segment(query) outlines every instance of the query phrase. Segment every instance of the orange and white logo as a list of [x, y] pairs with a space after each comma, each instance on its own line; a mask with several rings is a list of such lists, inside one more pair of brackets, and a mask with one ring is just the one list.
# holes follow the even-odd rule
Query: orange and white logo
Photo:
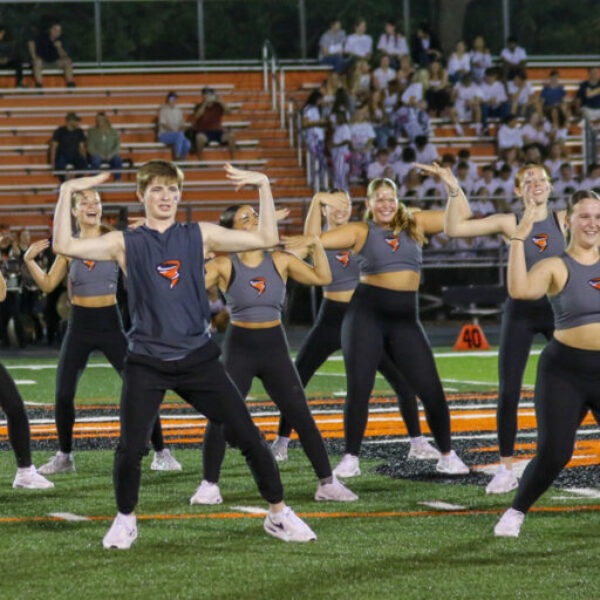
[[588, 280], [588, 284], [596, 289], [600, 291], [600, 277], [599, 277]]
[[339, 251], [335, 256], [336, 260], [337, 260], [342, 264], [343, 268], [347, 267], [350, 261], [350, 252], [348, 251]]
[[539, 249], [540, 254], [541, 252], [545, 251], [548, 245], [548, 234], [547, 234], [541, 233], [543, 234], [539, 234], [532, 237], [532, 241]]
[[398, 250], [400, 242], [399, 237], [398, 235], [393, 235], [385, 238], [385, 242], [392, 248], [392, 252], [396, 252]]
[[178, 260], [167, 260], [160, 264], [156, 267], [158, 274], [170, 281], [170, 289], [173, 289], [178, 283], [180, 279], [180, 274], [179, 270], [182, 263]]
[[92, 260], [84, 260], [83, 263], [87, 266], [88, 270], [88, 271], [92, 271], [94, 269], [96, 262]]
[[260, 296], [261, 295], [265, 292], [266, 288], [266, 279], [263, 277], [256, 277], [258, 278], [251, 279], [249, 282], [250, 286], [258, 291], [258, 295]]

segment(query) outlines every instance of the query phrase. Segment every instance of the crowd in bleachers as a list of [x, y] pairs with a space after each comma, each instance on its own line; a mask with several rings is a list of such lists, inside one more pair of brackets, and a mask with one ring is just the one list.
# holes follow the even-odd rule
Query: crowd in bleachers
[[[425, 23], [421, 24], [410, 43], [392, 21], [387, 22], [376, 44], [367, 31], [367, 22], [360, 17], [354, 24], [354, 33], [346, 35], [339, 20], [334, 20], [320, 39], [320, 60], [333, 69], [321, 86], [312, 90], [302, 109], [303, 134], [306, 145], [321, 166], [329, 171], [334, 187], [345, 189], [374, 177], [385, 176], [395, 180], [403, 196], [435, 199], [443, 193], [439, 182], [423, 177], [412, 168], [412, 163], [440, 161], [455, 170], [468, 195], [482, 212], [519, 209], [513, 194], [513, 177], [521, 164], [542, 163], [548, 167], [555, 183], [554, 208], [565, 208], [564, 196], [583, 186], [599, 187], [596, 174], [600, 169], [595, 164], [579, 176], [569, 157], [567, 142], [570, 122], [582, 116], [600, 118], [600, 83], [596, 69], [589, 69], [589, 79], [581, 84], [574, 100], [569, 98], [556, 70], [551, 72], [541, 91], [535, 91], [527, 75], [527, 52], [511, 36], [495, 64], [482, 36], [477, 36], [470, 47], [461, 39], [450, 56], [444, 56], [438, 40]], [[435, 133], [440, 124], [456, 129], [455, 143], [464, 137], [465, 144], [494, 143], [495, 155], [486, 166], [473, 164], [466, 148], [455, 154], [438, 154]]]

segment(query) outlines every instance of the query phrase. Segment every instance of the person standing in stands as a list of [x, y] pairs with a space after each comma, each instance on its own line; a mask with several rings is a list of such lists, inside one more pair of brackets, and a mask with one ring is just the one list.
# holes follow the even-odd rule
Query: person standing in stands
[[[75, 170], [82, 171], [86, 170], [88, 167], [86, 156], [86, 139], [85, 134], [80, 126], [81, 119], [75, 112], [69, 112], [65, 118], [65, 125], [59, 127], [54, 131], [50, 145], [49, 153], [50, 163], [56, 171], [63, 172], [69, 164], [73, 166]], [[57, 175], [61, 181], [65, 180], [64, 172]]]
[[43, 88], [42, 75], [43, 68], [58, 68], [63, 70], [67, 87], [76, 87], [73, 77], [73, 67], [72, 60], [66, 51], [62, 35], [62, 27], [60, 23], [52, 20], [35, 38], [28, 41], [28, 45], [36, 88]]

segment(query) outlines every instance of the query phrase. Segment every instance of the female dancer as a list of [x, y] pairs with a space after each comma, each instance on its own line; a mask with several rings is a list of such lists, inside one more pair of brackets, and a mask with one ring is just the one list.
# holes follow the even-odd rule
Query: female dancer
[[357, 257], [361, 270], [360, 281], [352, 298], [342, 325], [342, 347], [347, 376], [348, 392], [345, 410], [345, 454], [334, 472], [342, 478], [360, 474], [358, 454], [368, 417], [368, 403], [384, 348], [423, 402], [432, 433], [442, 454], [435, 468], [440, 472], [451, 474], [467, 474], [468, 468], [450, 447], [450, 416], [431, 350], [418, 317], [417, 298], [422, 260], [421, 247], [426, 235], [441, 232], [443, 228], [443, 211], [411, 211], [398, 201], [396, 184], [390, 179], [373, 179], [367, 189], [367, 222], [351, 222], [321, 234], [322, 245], [329, 250], [344, 250], [350, 248]]
[[[499, 351], [499, 402], [497, 412], [497, 423], [501, 464], [496, 474], [486, 488], [486, 493], [506, 493], [516, 488], [519, 482], [513, 472], [513, 460], [514, 446], [517, 429], [517, 414], [523, 375], [535, 333], [543, 333], [549, 340], [554, 329], [552, 311], [546, 298], [542, 297], [535, 300], [508, 298], [503, 311]], [[526, 206], [530, 204], [534, 206], [534, 225], [525, 243], [525, 253], [528, 270], [541, 259], [560, 255], [565, 250], [564, 232], [565, 211], [554, 213], [548, 210], [548, 201], [551, 191], [550, 178], [542, 165], [526, 165], [519, 170], [515, 179], [515, 194], [523, 199]], [[426, 172], [440, 177], [446, 187], [449, 198], [446, 210], [445, 233], [451, 237], [472, 237], [484, 235], [502, 234], [506, 241], [514, 236], [517, 228], [517, 216], [512, 213], [503, 214], [497, 213], [481, 219], [472, 219], [467, 199], [451, 171], [435, 165], [416, 165]]]
[[[323, 298], [316, 321], [299, 350], [295, 363], [302, 384], [305, 388], [317, 370], [330, 355], [341, 348], [341, 334], [342, 322], [355, 289], [359, 282], [359, 268], [356, 259], [349, 250], [327, 250], [326, 253], [332, 275], [332, 283], [323, 288]], [[388, 381], [397, 394], [400, 409], [410, 437], [409, 459], [439, 459], [439, 453], [421, 434], [418, 409], [414, 393], [385, 351], [378, 369]], [[304, 232], [310, 236], [321, 233], [321, 213], [326, 217], [327, 231], [331, 231], [348, 223], [351, 217], [352, 203], [346, 192], [334, 189], [331, 193], [319, 193], [315, 195], [308, 212]], [[285, 418], [280, 419], [279, 434], [271, 447], [277, 461], [287, 461], [287, 449], [292, 428]], [[342, 204], [341, 208], [336, 207], [336, 201]]]
[[[323, 440], [308, 407], [301, 381], [290, 357], [284, 331], [281, 325], [281, 315], [288, 276], [305, 285], [324, 285], [332, 280], [326, 255], [317, 236], [313, 236], [308, 242], [312, 248], [314, 267], [286, 252], [255, 250], [216, 258], [206, 264], [205, 284], [207, 288], [217, 283], [226, 296], [231, 310], [231, 322], [224, 341], [224, 365], [243, 397], [247, 396], [254, 376], [260, 378], [268, 394], [284, 416], [298, 432], [301, 443], [320, 481], [315, 496], [315, 500], [353, 501], [358, 497], [341, 484], [333, 475]], [[224, 457], [227, 432], [219, 425], [209, 422], [203, 443], [204, 479], [191, 500], [191, 504], [220, 504], [222, 499], [218, 485], [221, 465]], [[248, 231], [257, 230], [258, 216], [250, 205], [228, 207], [221, 217], [220, 225], [232, 229]]]
[[[6, 413], [9, 439], [15, 455], [17, 464], [17, 471], [12, 488], [41, 489], [53, 488], [54, 484], [38, 473], [31, 460], [30, 439], [30, 433], [29, 424], [22, 399], [17, 389], [14, 380], [0, 363], [0, 407]], [[0, 302], [4, 301], [7, 293], [5, 280], [0, 272]]]
[[[71, 305], [71, 313], [66, 335], [62, 345], [57, 372], [55, 402], [55, 417], [60, 449], [54, 457], [39, 469], [39, 473], [48, 474], [76, 472], [72, 451], [72, 437], [75, 418], [74, 399], [77, 385], [92, 351], [98, 349], [102, 351], [116, 370], [122, 373], [127, 346], [116, 298], [119, 265], [113, 261], [87, 261], [57, 256], [49, 272], [45, 273], [35, 261], [36, 256], [50, 246], [48, 240], [40, 240], [31, 245], [24, 257], [27, 268], [42, 291], [48, 293], [54, 290], [68, 272], [68, 277]], [[94, 189], [73, 194], [73, 211], [82, 238], [101, 236], [106, 230], [101, 224], [102, 209], [99, 195]], [[164, 446], [160, 422], [157, 418], [151, 437], [155, 452], [151, 470], [181, 470], [181, 466]]]
[[580, 190], [572, 196], [567, 212], [566, 222], [570, 235], [566, 251], [560, 256], [542, 260], [528, 270], [525, 245], [535, 226], [537, 213], [534, 199], [527, 199], [523, 218], [511, 237], [508, 271], [508, 289], [512, 297], [527, 300], [539, 299], [546, 294], [553, 309], [555, 329], [553, 338], [540, 355], [535, 390], [535, 405], [538, 428], [537, 455], [526, 468], [511, 507], [502, 517], [495, 527], [495, 536], [518, 537], [526, 512], [549, 487], [572, 456], [577, 429], [585, 412], [590, 408], [595, 411], [600, 410], [600, 304], [598, 296], [600, 289], [600, 198], [595, 192]]

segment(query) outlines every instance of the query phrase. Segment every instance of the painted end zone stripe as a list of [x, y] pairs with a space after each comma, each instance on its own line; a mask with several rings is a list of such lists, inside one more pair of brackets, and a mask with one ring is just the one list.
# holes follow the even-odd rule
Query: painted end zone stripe
[[[303, 518], [371, 518], [394, 517], [422, 517], [454, 515], [459, 516], [484, 515], [496, 515], [504, 513], [504, 509], [481, 510], [429, 511], [393, 511], [371, 512], [339, 512], [335, 513], [321, 512], [312, 512], [296, 513]], [[201, 519], [250, 519], [263, 518], [264, 514], [224, 513], [209, 513], [205, 514], [199, 513], [191, 514], [162, 514], [138, 515], [138, 520], [178, 520]], [[532, 507], [529, 512], [546, 512], [555, 513], [578, 512], [593, 512], [600, 511], [600, 505], [580, 505], [569, 507]], [[59, 521], [65, 521], [61, 517], [0, 517], [0, 523], [13, 523]], [[91, 516], [86, 518], [92, 521], [112, 521], [114, 516]]]

